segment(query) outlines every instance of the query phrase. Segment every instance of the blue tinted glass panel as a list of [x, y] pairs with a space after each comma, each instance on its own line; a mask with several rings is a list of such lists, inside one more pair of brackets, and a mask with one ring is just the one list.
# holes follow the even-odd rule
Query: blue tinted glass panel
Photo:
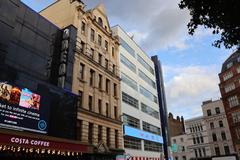
[[144, 81], [150, 85], [155, 89], [156, 89], [156, 85], [154, 81], [150, 79], [147, 75], [140, 70], [138, 70], [139, 72], [139, 77], [141, 77]]
[[145, 87], [140, 86], [140, 93], [147, 98], [152, 101], [156, 103], [158, 103], [157, 98], [156, 96], [151, 93], [151, 92], [144, 88]]
[[134, 49], [132, 49], [121, 37], [120, 39], [120, 43], [123, 48], [131, 55], [135, 58], [135, 53]]
[[136, 66], [132, 63], [124, 56], [121, 54], [120, 55], [120, 59], [121, 63], [125, 65], [127, 67], [132, 71], [135, 73], [136, 73]]
[[121, 77], [122, 81], [123, 82], [133, 89], [137, 91], [138, 91], [138, 89], [137, 82], [132, 79], [125, 74], [123, 73], [121, 73]]
[[144, 60], [141, 56], [137, 55], [137, 60], [141, 63], [143, 67], [147, 69], [148, 71], [154, 75], [154, 71], [152, 67]]

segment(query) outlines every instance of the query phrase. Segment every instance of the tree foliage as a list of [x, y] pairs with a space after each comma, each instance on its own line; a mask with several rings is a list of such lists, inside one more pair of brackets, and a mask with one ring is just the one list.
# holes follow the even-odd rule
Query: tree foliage
[[187, 8], [190, 12], [191, 17], [190, 21], [187, 26], [188, 27], [188, 31], [190, 35], [193, 35], [198, 26], [204, 26], [204, 28], [209, 28], [213, 30], [212, 33], [215, 34], [219, 34], [221, 38], [213, 42], [213, 46], [220, 48], [222, 44], [227, 48], [231, 48], [235, 46], [239, 48], [240, 46], [240, 0], [181, 0], [179, 4], [180, 9], [185, 9]]

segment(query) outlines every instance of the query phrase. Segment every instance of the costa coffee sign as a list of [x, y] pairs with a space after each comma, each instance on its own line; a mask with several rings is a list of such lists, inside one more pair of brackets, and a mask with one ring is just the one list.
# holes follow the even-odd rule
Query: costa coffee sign
[[24, 136], [20, 136], [4, 134], [0, 133], [0, 144], [3, 145], [11, 145], [23, 147], [35, 148], [48, 149], [65, 151], [80, 152], [92, 152], [92, 148], [86, 145], [78, 144], [70, 142], [68, 142], [65, 140], [62, 141], [58, 140], [57, 141], [51, 140], [47, 140], [42, 138], [40, 139], [36, 138], [32, 138]]
[[50, 143], [49, 141], [36, 140], [32, 139], [25, 138], [13, 137], [10, 139], [11, 143], [20, 144], [20, 145], [23, 144], [27, 145], [40, 146], [49, 147]]

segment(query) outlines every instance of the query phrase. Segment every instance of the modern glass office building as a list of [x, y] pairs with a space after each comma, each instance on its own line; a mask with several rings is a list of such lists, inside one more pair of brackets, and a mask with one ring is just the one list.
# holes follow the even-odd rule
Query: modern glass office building
[[119, 37], [120, 43], [119, 51], [120, 55], [121, 88], [121, 96], [122, 118], [124, 123], [123, 127], [124, 133], [124, 147], [126, 154], [134, 159], [160, 159], [163, 154], [162, 148], [163, 142], [161, 131], [160, 117], [158, 101], [158, 96], [156, 86], [156, 81], [154, 68], [154, 64], [144, 51], [136, 44], [132, 38], [128, 36], [126, 32], [119, 26], [112, 27], [113, 34]]

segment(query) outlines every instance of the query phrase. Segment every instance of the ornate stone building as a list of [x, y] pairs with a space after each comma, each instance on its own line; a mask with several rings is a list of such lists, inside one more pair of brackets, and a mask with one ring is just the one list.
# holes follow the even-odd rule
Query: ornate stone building
[[174, 160], [188, 160], [192, 157], [190, 157], [190, 152], [187, 147], [192, 143], [189, 140], [189, 138], [187, 134], [181, 134], [183, 135], [179, 135], [177, 136], [171, 137], [172, 150], [172, 156]]
[[203, 101], [202, 108], [203, 114], [207, 130], [211, 153], [212, 156], [218, 156], [229, 155], [234, 153], [234, 149], [232, 144], [232, 140], [228, 125], [226, 116], [223, 104], [221, 100], [219, 100], [211, 101], [213, 100]]
[[77, 30], [76, 46], [73, 64], [73, 77], [72, 90], [74, 93], [79, 95], [79, 99], [77, 119], [77, 138], [81, 141], [96, 146], [97, 152], [105, 152], [118, 153], [122, 151], [122, 124], [120, 120], [121, 109], [120, 108], [120, 89], [119, 66], [119, 43], [118, 38], [113, 36], [105, 11], [104, 6], [101, 4], [94, 8], [86, 11], [84, 8], [85, 5], [79, 0], [59, 0], [57, 1], [40, 12], [40, 14], [59, 27], [64, 28], [70, 25], [74, 26]]
[[208, 136], [208, 134], [205, 122], [203, 116], [199, 116], [201, 117], [197, 117], [189, 119], [185, 121], [186, 129], [186, 133], [188, 137], [187, 148], [189, 155], [189, 156], [192, 160], [201, 159], [209, 159], [211, 158], [211, 154]]

